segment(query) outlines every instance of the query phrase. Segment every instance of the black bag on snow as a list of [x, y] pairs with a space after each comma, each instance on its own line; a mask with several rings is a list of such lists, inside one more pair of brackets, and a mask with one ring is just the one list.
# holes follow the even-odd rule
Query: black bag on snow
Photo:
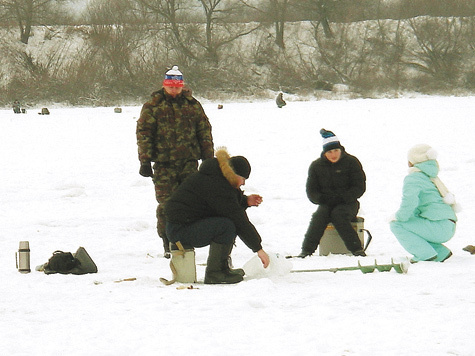
[[48, 261], [47, 263], [43, 265], [43, 270], [45, 274], [53, 274], [57, 273], [66, 274], [74, 274], [78, 275], [97, 272], [97, 267], [87, 252], [83, 247], [79, 247], [79, 249], [73, 254], [69, 252], [57, 251], [54, 252], [52, 257]]
[[67, 274], [80, 263], [70, 252], [64, 252], [58, 250], [54, 252], [52, 257], [48, 261], [44, 267], [45, 269], [45, 273], [50, 274], [56, 273]]

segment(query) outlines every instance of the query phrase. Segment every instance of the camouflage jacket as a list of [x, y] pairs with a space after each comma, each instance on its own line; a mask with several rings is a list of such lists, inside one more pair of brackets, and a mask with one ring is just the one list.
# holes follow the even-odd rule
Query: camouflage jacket
[[190, 95], [181, 94], [174, 98], [167, 94], [163, 88], [152, 94], [152, 99], [143, 105], [137, 124], [136, 132], [139, 158], [141, 163], [152, 162], [164, 162], [187, 159], [205, 159], [214, 157], [213, 142], [210, 123], [200, 103]]

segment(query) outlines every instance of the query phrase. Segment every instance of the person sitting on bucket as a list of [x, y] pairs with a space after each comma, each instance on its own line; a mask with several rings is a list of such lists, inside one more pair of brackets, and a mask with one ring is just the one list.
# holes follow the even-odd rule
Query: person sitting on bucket
[[242, 156], [230, 156], [224, 147], [217, 150], [215, 158], [206, 160], [200, 165], [198, 172], [191, 175], [180, 185], [170, 198], [165, 207], [167, 235], [172, 244], [180, 241], [183, 245], [198, 247], [210, 246], [204, 282], [206, 284], [226, 284], [237, 283], [243, 280], [244, 271], [240, 269], [231, 269], [228, 260], [237, 235], [252, 251], [256, 252], [265, 269], [269, 264], [269, 257], [262, 247], [260, 235], [247, 216], [246, 209], [251, 206], [259, 206], [262, 201], [262, 197], [256, 194], [246, 196], [240, 188], [250, 176], [251, 167], [247, 159]]
[[301, 252], [298, 257], [304, 258], [313, 254], [318, 246], [327, 226], [331, 222], [335, 227], [346, 247], [354, 256], [366, 256], [357, 233], [353, 228], [351, 222], [356, 217], [360, 205], [357, 199], [363, 195], [366, 189], [366, 177], [361, 164], [357, 158], [347, 153], [337, 137], [333, 132], [321, 128], [320, 133], [323, 138], [323, 149], [320, 158], [312, 162], [309, 168], [308, 177], [306, 185], [307, 196], [312, 203], [319, 205], [318, 209], [313, 215], [303, 241]]

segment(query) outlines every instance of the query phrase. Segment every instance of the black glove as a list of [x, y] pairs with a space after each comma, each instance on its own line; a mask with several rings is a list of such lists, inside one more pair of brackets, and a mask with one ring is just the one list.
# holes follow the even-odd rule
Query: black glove
[[153, 173], [150, 161], [145, 163], [142, 163], [140, 167], [139, 174], [144, 177], [153, 177]]

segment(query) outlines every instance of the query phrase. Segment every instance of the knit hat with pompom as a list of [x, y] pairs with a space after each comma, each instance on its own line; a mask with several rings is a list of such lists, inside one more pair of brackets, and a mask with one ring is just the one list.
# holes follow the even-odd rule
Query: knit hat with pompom
[[341, 149], [342, 147], [338, 138], [332, 131], [329, 131], [322, 128], [320, 131], [320, 133], [323, 139], [323, 153], [335, 149]]
[[183, 87], [184, 85], [183, 75], [178, 68], [176, 65], [166, 72], [164, 81], [163, 82], [163, 86], [176, 87]]
[[430, 160], [434, 160], [436, 159], [438, 155], [436, 151], [430, 146], [426, 144], [418, 144], [411, 148], [408, 153], [408, 161], [414, 165], [420, 163]]

